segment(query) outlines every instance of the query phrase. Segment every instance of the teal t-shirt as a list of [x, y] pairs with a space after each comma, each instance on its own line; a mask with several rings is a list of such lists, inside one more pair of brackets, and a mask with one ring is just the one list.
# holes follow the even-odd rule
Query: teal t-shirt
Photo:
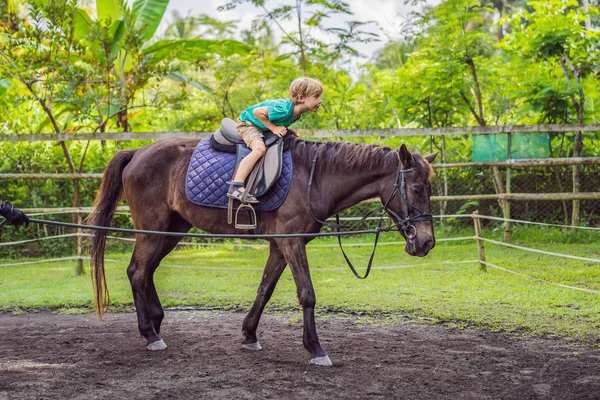
[[241, 121], [249, 122], [256, 126], [263, 131], [269, 130], [253, 114], [253, 109], [260, 107], [267, 107], [268, 111], [269, 121], [278, 126], [283, 126], [287, 127], [296, 121], [293, 118], [293, 112], [294, 106], [291, 100], [285, 99], [280, 99], [276, 100], [268, 100], [252, 106], [243, 111], [240, 116]]

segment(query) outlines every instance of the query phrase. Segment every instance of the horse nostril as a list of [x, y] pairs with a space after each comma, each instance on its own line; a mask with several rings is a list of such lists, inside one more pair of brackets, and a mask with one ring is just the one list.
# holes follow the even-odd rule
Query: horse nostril
[[431, 250], [434, 246], [434, 241], [431, 239], [430, 239], [426, 241], [423, 246], [424, 250], [427, 251]]

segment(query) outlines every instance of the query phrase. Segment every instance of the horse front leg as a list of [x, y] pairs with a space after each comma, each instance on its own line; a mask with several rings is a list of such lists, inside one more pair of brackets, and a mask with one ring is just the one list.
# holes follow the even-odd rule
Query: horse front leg
[[281, 252], [274, 243], [271, 243], [269, 256], [266, 264], [261, 282], [257, 291], [257, 296], [251, 309], [244, 320], [242, 327], [244, 338], [242, 342], [242, 348], [250, 350], [260, 350], [262, 349], [258, 341], [256, 333], [260, 318], [266, 305], [270, 299], [278, 281], [286, 266], [286, 261]]
[[303, 239], [299, 238], [293, 239], [283, 239], [278, 242], [279, 247], [291, 269], [297, 289], [297, 294], [301, 305], [303, 309], [303, 320], [304, 324], [303, 337], [303, 344], [312, 357], [310, 363], [323, 366], [331, 366], [332, 364], [325, 350], [320, 345], [316, 329], [314, 314], [314, 310], [316, 303], [316, 298], [310, 275], [308, 262], [306, 252], [306, 245]]

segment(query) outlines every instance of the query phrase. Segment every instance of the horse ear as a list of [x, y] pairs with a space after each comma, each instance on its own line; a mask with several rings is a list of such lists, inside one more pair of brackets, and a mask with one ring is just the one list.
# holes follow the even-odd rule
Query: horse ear
[[412, 155], [407, 148], [406, 145], [402, 144], [402, 145], [399, 152], [401, 162], [404, 168], [407, 169], [411, 167], [414, 163], [414, 159], [413, 159]]
[[439, 151], [434, 153], [433, 153], [423, 157], [426, 159], [430, 164], [432, 164], [436, 157], [439, 153]]

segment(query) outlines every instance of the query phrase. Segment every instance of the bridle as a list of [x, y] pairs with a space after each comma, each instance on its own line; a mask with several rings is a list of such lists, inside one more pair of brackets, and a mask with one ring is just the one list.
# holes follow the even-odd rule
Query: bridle
[[[372, 214], [378, 211], [381, 212], [376, 231], [374, 244], [365, 275], [361, 276], [357, 273], [342, 247], [341, 236], [338, 236], [338, 242], [343, 255], [349, 267], [356, 277], [360, 279], [364, 279], [369, 275], [374, 257], [380, 233], [389, 231], [397, 227], [401, 229], [408, 242], [412, 243], [416, 235], [416, 229], [412, 222], [417, 221], [433, 221], [432, 214], [421, 210], [409, 201], [407, 196], [406, 187], [405, 174], [414, 171], [415, 167], [404, 169], [400, 158], [398, 160], [398, 166], [394, 183], [393, 189], [382, 207], [368, 212], [358, 221], [352, 224], [340, 224], [339, 214], [336, 214], [336, 224], [321, 220], [314, 215], [311, 202], [311, 189], [317, 161], [320, 150], [318, 148], [313, 157], [307, 190], [307, 204], [309, 212], [313, 219], [321, 224], [336, 229], [339, 233], [341, 229], [351, 229], [361, 224]], [[396, 195], [400, 195], [404, 216], [399, 215], [388, 207], [388, 205]], [[410, 217], [409, 205], [420, 213], [419, 215]], [[387, 226], [382, 227], [385, 214], [389, 217]]]
[[[383, 212], [388, 214], [398, 222], [390, 227], [400, 227], [404, 233], [408, 241], [412, 243], [412, 241], [416, 235], [416, 229], [412, 223], [414, 221], [432, 221], [433, 219], [432, 214], [423, 211], [409, 201], [407, 196], [406, 187], [405, 174], [414, 171], [415, 167], [406, 169], [402, 169], [402, 162], [399, 160], [394, 186], [390, 195], [383, 206]], [[388, 204], [396, 194], [400, 194], [404, 217], [400, 216], [392, 210], [388, 208]], [[419, 215], [410, 217], [409, 206], [421, 213]]]

